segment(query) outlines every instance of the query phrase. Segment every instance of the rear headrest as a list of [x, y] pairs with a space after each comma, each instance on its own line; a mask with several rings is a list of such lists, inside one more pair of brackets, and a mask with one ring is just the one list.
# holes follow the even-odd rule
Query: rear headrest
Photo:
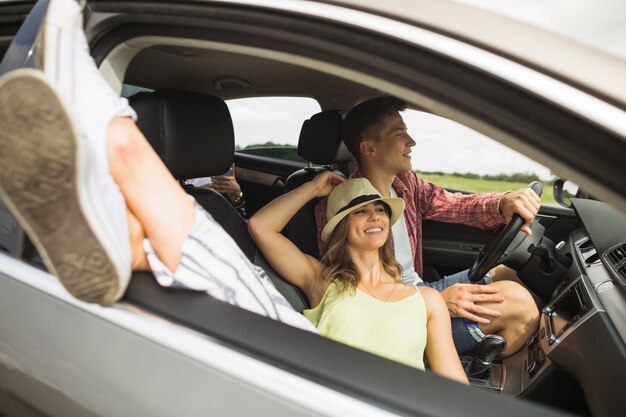
[[234, 133], [232, 121], [228, 108], [223, 100], [217, 97], [188, 91], [176, 90], [163, 90], [145, 94], [139, 94], [131, 98], [131, 105], [138, 114], [138, 126], [176, 179], [182, 180], [192, 178], [219, 175], [227, 171], [233, 162], [234, 152]]
[[342, 119], [340, 110], [327, 110], [316, 114], [304, 122], [300, 133], [298, 145], [298, 154], [308, 161], [322, 165], [328, 165], [334, 163], [350, 161], [352, 156], [343, 143], [340, 136]]

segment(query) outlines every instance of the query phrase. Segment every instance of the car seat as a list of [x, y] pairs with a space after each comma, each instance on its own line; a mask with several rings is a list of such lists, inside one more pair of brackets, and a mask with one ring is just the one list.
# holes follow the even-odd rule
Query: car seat
[[[220, 175], [229, 169], [234, 159], [234, 130], [229, 110], [225, 102], [218, 97], [182, 90], [161, 90], [150, 93], [141, 93], [132, 97], [130, 101], [138, 116], [137, 125], [175, 178], [180, 181], [192, 178]], [[308, 301], [301, 291], [278, 276], [267, 263], [248, 232], [247, 223], [225, 198], [216, 191], [183, 184], [186, 192], [194, 197], [201, 206], [214, 217], [239, 246], [249, 260], [263, 268], [277, 288], [298, 312], [308, 307]]]
[[[342, 164], [346, 172], [334, 171], [346, 178], [348, 162], [354, 159], [342, 141], [340, 135], [342, 119], [341, 110], [327, 110], [316, 114], [304, 122], [300, 133], [298, 145], [298, 154], [309, 162], [309, 166], [295, 172], [285, 180], [284, 194], [311, 180], [323, 171], [331, 169], [333, 164]], [[321, 198], [315, 198], [298, 211], [283, 230], [283, 234], [287, 237], [299, 248], [304, 252], [319, 259], [320, 257], [317, 239], [317, 230], [314, 209]], [[312, 163], [318, 164], [322, 166], [313, 166]]]

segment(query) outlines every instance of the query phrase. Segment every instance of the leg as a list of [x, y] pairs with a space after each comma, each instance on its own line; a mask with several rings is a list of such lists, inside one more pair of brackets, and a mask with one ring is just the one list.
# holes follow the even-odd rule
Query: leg
[[[43, 53], [44, 71], [21, 70], [2, 77], [0, 84], [0, 194], [32, 238], [49, 268], [72, 294], [85, 301], [110, 305], [122, 296], [130, 277], [131, 268], [152, 269], [160, 283], [175, 287], [192, 288], [252, 311], [311, 331], [315, 330], [310, 322], [292, 309], [263, 272], [251, 264], [232, 239], [213, 219], [187, 196], [149, 145], [130, 117], [135, 114], [125, 101], [119, 98], [101, 77], [90, 56], [80, 25], [80, 14], [76, 3], [71, 0], [51, 0], [44, 30], [44, 46], [56, 45], [56, 49], [46, 48]], [[66, 64], [68, 71], [55, 71]], [[46, 67], [50, 62], [56, 62], [49, 71]]]
[[480, 330], [485, 334], [496, 334], [502, 336], [507, 342], [507, 346], [502, 356], [507, 357], [515, 353], [525, 344], [528, 339], [538, 328], [540, 314], [532, 297], [526, 289], [517, 283], [510, 281], [503, 281], [490, 284], [499, 287], [504, 298], [502, 303], [495, 305], [484, 305], [489, 308], [497, 309], [501, 311], [502, 315], [488, 324], [479, 324]]
[[133, 213], [127, 208], [127, 216], [131, 250], [132, 252], [132, 271], [150, 271], [150, 266], [143, 246], [143, 242], [145, 237], [145, 232], [142, 225]]
[[160, 259], [171, 271], [175, 271], [180, 261], [182, 244], [194, 222], [194, 212], [193, 203], [170, 173], [134, 123], [131, 118], [115, 118], [108, 129], [108, 149], [110, 172], [125, 198], [127, 204], [145, 232]]
[[485, 285], [486, 283], [484, 278], [477, 282], [473, 283], [469, 281], [468, 274], [469, 270], [465, 270], [449, 275], [444, 276], [440, 279], [433, 282], [425, 282], [418, 284], [428, 286], [435, 289], [440, 292], [449, 287], [455, 284], [470, 284]]
[[[140, 170], [137, 164], [124, 164], [125, 169], [134, 169], [131, 176], [109, 166], [108, 154], [117, 153], [116, 161], [143, 163], [134, 157], [144, 155], [151, 150], [130, 118], [135, 114], [125, 100], [121, 100], [104, 81], [90, 56], [82, 29], [82, 18], [79, 4], [71, 0], [52, 0], [49, 5], [36, 60], [43, 71], [21, 70], [2, 78], [2, 93], [5, 124], [12, 126], [0, 136], [1, 159], [5, 162], [0, 185], [4, 189], [3, 196], [34, 242], [51, 272], [58, 276], [66, 288], [75, 296], [86, 301], [108, 305], [121, 297], [130, 277], [131, 265], [146, 268], [145, 256], [137, 242], [128, 241], [137, 225], [153, 239], [159, 254], [163, 253], [167, 266], [175, 270], [184, 236], [193, 223], [193, 207], [155, 154]], [[144, 207], [159, 200], [163, 193], [173, 196], [154, 205], [170, 212], [166, 216], [147, 212]], [[125, 216], [126, 203], [117, 185], [126, 187], [129, 208], [134, 217]], [[140, 187], [132, 179], [140, 175], [153, 180]], [[64, 239], [62, 246], [56, 238], [73, 228], [75, 236]], [[166, 239], [155, 225], [175, 231]], [[90, 281], [79, 273], [87, 266], [91, 266]], [[129, 150], [139, 149], [141, 154], [127, 155]], [[154, 190], [158, 193], [152, 200], [146, 199]], [[145, 199], [147, 204], [137, 204]]]
[[[498, 265], [490, 271], [494, 282], [505, 281], [512, 281], [526, 288], [526, 286], [517, 275], [516, 271], [504, 265]], [[541, 307], [545, 304], [542, 299], [527, 288], [536, 304], [536, 305]]]
[[[503, 314], [495, 320], [491, 317], [484, 317], [493, 321], [485, 325], [461, 318], [452, 318], [453, 339], [458, 352], [463, 353], [475, 349], [485, 334], [496, 334], [504, 337], [507, 342], [507, 347], [502, 356], [507, 357], [518, 351], [532, 334], [537, 330], [539, 318], [539, 312], [531, 295], [527, 289], [518, 283], [510, 281], [501, 281], [487, 284], [482, 280], [475, 284], [497, 286], [500, 290], [500, 294], [505, 300], [501, 303], [481, 303], [485, 307], [499, 311]], [[466, 284], [470, 283], [467, 270], [445, 277], [440, 280], [428, 285], [440, 291], [454, 284]], [[505, 270], [511, 271], [515, 274], [513, 270], [505, 267]]]
[[0, 82], [0, 123], [3, 127], [0, 132], [0, 194], [33, 241], [49, 270], [58, 277], [71, 294], [83, 300], [103, 304], [110, 304], [122, 295], [130, 276], [131, 256], [123, 200], [117, 198], [116, 187], [107, 175], [100, 175], [97, 158], [93, 158], [87, 143], [77, 140], [79, 131], [66, 105], [41, 72], [34, 70], [19, 70], [3, 76]]

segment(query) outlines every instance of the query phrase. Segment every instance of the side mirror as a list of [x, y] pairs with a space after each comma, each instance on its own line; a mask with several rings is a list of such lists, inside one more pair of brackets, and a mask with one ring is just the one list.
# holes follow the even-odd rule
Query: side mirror
[[572, 206], [571, 197], [579, 197], [580, 191], [579, 186], [571, 181], [560, 178], [554, 181], [553, 190], [554, 197], [557, 202], [564, 207], [571, 208]]

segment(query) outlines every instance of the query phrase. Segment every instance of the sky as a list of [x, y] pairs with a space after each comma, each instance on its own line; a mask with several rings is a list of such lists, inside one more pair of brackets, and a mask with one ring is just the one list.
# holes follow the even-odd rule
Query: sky
[[626, 60], [626, 1], [622, 0], [454, 0], [458, 2], [467, 4], [519, 20], [524, 22], [561, 35], [620, 57]]
[[[403, 114], [410, 133], [417, 143], [413, 152], [413, 168], [423, 171], [471, 172], [483, 175], [504, 173], [531, 172], [538, 174], [540, 178], [548, 179], [552, 176], [548, 169], [473, 130], [451, 121], [432, 115], [409, 110]], [[465, 3], [511, 17], [595, 47], [626, 60], [626, 0], [456, 0]], [[269, 141], [296, 145], [303, 120], [320, 110], [319, 105], [312, 99], [297, 98], [255, 99], [233, 100], [228, 103], [234, 121], [236, 143], [243, 147], [249, 144]]]

